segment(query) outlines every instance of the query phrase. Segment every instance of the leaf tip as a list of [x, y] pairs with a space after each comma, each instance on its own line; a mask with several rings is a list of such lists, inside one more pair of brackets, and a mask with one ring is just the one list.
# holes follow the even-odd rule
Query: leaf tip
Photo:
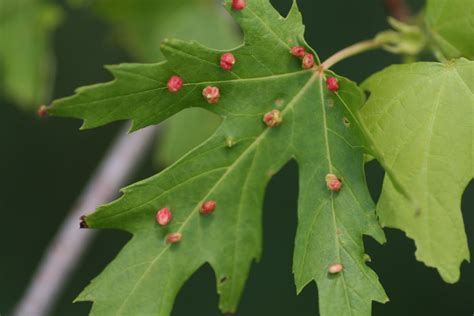
[[85, 214], [84, 216], [83, 214], [80, 218], [80, 222], [79, 226], [82, 230], [83, 229], [89, 228], [89, 225], [87, 223]]

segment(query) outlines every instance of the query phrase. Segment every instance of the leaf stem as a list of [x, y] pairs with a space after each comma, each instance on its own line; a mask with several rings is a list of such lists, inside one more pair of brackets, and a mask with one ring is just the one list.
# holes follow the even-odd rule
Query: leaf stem
[[360, 42], [356, 43], [337, 52], [322, 63], [320, 67], [322, 70], [326, 70], [343, 60], [367, 51], [379, 48], [388, 43], [387, 42], [376, 38], [373, 39], [367, 40]]

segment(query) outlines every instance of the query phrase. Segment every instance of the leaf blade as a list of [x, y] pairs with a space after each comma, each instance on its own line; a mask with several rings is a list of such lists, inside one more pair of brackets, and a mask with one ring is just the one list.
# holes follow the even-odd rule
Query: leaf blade
[[[460, 207], [461, 194], [473, 176], [472, 159], [472, 123], [474, 100], [472, 91], [474, 67], [472, 62], [462, 59], [448, 64], [432, 63], [421, 63], [393, 66], [371, 77], [364, 85], [372, 94], [362, 113], [378, 147], [381, 149], [384, 160], [397, 174], [405, 187], [416, 196], [420, 209], [418, 214], [411, 204], [395, 189], [389, 179], [385, 179], [382, 194], [377, 209], [382, 224], [404, 230], [410, 238], [415, 240], [417, 247], [416, 257], [427, 265], [437, 268], [444, 280], [451, 283], [456, 282], [459, 278], [459, 267], [463, 260], [469, 260], [469, 252]], [[452, 139], [458, 140], [453, 144]]]
[[[341, 89], [336, 95], [325, 88], [325, 76], [334, 74], [301, 69], [301, 61], [290, 54], [290, 45], [304, 45], [301, 17], [295, 3], [286, 19], [282, 19], [267, 0], [253, 0], [244, 11], [230, 11], [230, 1], [226, 1], [226, 6], [241, 25], [245, 33], [245, 43], [232, 51], [238, 60], [231, 73], [222, 71], [217, 63], [222, 51], [210, 50], [197, 43], [168, 40], [161, 46], [168, 62], [154, 65], [123, 65], [113, 70], [117, 78], [114, 82], [80, 90], [76, 96], [53, 103], [52, 114], [84, 118], [86, 127], [95, 127], [117, 119], [133, 119], [135, 129], [156, 123], [187, 107], [201, 107], [223, 117], [222, 124], [208, 140], [161, 173], [127, 188], [121, 198], [85, 218], [90, 228], [115, 228], [131, 232], [134, 236], [121, 253], [83, 293], [79, 300], [94, 300], [92, 314], [103, 315], [113, 314], [168, 315], [178, 290], [190, 275], [204, 264], [209, 263], [216, 273], [221, 311], [235, 312], [252, 261], [258, 259], [261, 253], [261, 210], [265, 187], [272, 175], [291, 159], [296, 159], [302, 173], [299, 216], [302, 220], [298, 229], [295, 251], [295, 278], [299, 290], [314, 279], [320, 289], [321, 315], [370, 315], [372, 299], [382, 302], [387, 300], [375, 274], [365, 265], [362, 235], [370, 235], [382, 243], [385, 238], [374, 214], [374, 206], [366, 189], [363, 171], [363, 140], [355, 120], [350, 127], [344, 122], [351, 112], [359, 109], [364, 99], [361, 90], [353, 83], [340, 77]], [[153, 219], [157, 209], [164, 206], [172, 208], [175, 217], [168, 228], [158, 227]], [[305, 226], [305, 218], [313, 217], [317, 203], [323, 203], [325, 218], [316, 224], [322, 231], [316, 239], [311, 227]], [[173, 74], [181, 75], [185, 83], [182, 90], [175, 96], [163, 90], [165, 79]], [[339, 173], [345, 184], [344, 189], [336, 194], [329, 192], [325, 183], [325, 175], [330, 172]], [[217, 105], [208, 105], [200, 91], [207, 85], [217, 85], [222, 97]], [[280, 110], [284, 122], [276, 128], [269, 128], [261, 121], [264, 114], [272, 110]], [[217, 210], [209, 218], [199, 215], [200, 204], [208, 199], [217, 201]], [[167, 245], [164, 241], [167, 232], [181, 232], [184, 238], [178, 245]], [[345, 266], [339, 275], [328, 276], [328, 268], [336, 260]], [[311, 248], [310, 264], [305, 263], [308, 251], [300, 250], [305, 243]], [[155, 89], [152, 96], [142, 95], [144, 89]], [[119, 288], [114, 288], [117, 278], [125, 274]], [[161, 295], [162, 299], [151, 302], [153, 295]], [[337, 237], [339, 228], [343, 237]]]

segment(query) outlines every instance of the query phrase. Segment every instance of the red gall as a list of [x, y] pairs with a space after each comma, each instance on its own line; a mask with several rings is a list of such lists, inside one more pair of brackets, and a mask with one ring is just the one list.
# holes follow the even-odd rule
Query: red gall
[[47, 111], [47, 107], [44, 105], [42, 105], [38, 108], [37, 113], [38, 117], [42, 118], [46, 116], [47, 116], [48, 112]]
[[235, 56], [231, 53], [226, 53], [222, 55], [220, 59], [220, 64], [221, 68], [228, 71], [232, 70], [233, 67], [236, 61]]
[[167, 84], [168, 90], [169, 91], [173, 93], [175, 93], [179, 91], [182, 87], [183, 85], [183, 81], [181, 77], [174, 75], [169, 79], [169, 80]]
[[171, 233], [166, 236], [166, 242], [170, 244], [174, 244], [178, 242], [182, 239], [182, 234], [178, 232], [173, 232], [175, 233]]
[[330, 265], [328, 269], [328, 271], [330, 274], [334, 274], [339, 273], [343, 270], [343, 265], [340, 263], [335, 263], [331, 265]]
[[201, 205], [200, 212], [201, 214], [206, 215], [213, 213], [216, 207], [216, 202], [213, 200], [209, 200], [205, 202]]
[[300, 46], [298, 46], [291, 48], [291, 51], [290, 51], [292, 55], [297, 57], [299, 58], [303, 58], [305, 56], [306, 52], [305, 53], [305, 48]]
[[207, 86], [207, 87], [203, 89], [202, 94], [206, 99], [209, 104], [217, 104], [220, 98], [220, 93], [219, 88], [212, 86]]
[[245, 8], [246, 6], [246, 1], [244, 0], [232, 0], [232, 9], [237, 10], [241, 10]]
[[308, 53], [304, 55], [302, 62], [302, 67], [305, 69], [309, 69], [313, 67], [314, 65], [314, 55], [310, 53]]
[[341, 180], [335, 175], [333, 174], [327, 174], [325, 178], [327, 187], [330, 191], [335, 192], [337, 192], [341, 190], [342, 184]]
[[173, 216], [169, 208], [162, 208], [157, 211], [156, 218], [157, 223], [162, 226], [166, 226], [172, 220]]
[[326, 82], [327, 86], [327, 89], [330, 91], [335, 92], [339, 90], [339, 84], [337, 78], [333, 77], [329, 77]]
[[280, 111], [275, 109], [265, 114], [263, 118], [263, 122], [269, 127], [272, 128], [277, 126], [281, 124], [282, 122], [282, 116]]

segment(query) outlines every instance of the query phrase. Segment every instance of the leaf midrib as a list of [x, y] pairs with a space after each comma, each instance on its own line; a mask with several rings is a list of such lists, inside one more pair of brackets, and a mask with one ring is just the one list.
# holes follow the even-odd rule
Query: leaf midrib
[[[249, 78], [244, 78], [227, 80], [223, 80], [207, 81], [186, 83], [182, 85], [185, 87], [189, 86], [193, 87], [201, 85], [215, 85], [228, 83], [260, 81], [275, 80], [282, 78], [286, 78], [299, 75], [309, 72], [313, 70], [300, 70], [296, 71], [283, 74], [266, 76]], [[145, 93], [152, 91], [158, 91], [168, 89], [165, 85], [164, 87], [160, 87], [148, 89], [147, 90], [135, 91], [131, 93], [110, 97], [100, 99], [91, 101], [86, 101], [78, 103], [74, 103], [69, 105], [60, 105], [61, 109], [76, 108], [78, 107], [89, 106], [96, 103], [108, 101], [120, 98], [127, 97], [138, 94]], [[64, 100], [69, 99], [67, 98], [56, 101], [59, 103]], [[84, 90], [80, 93], [83, 94], [87, 92], [87, 90]], [[108, 85], [111, 83], [104, 83], [104, 85]]]

